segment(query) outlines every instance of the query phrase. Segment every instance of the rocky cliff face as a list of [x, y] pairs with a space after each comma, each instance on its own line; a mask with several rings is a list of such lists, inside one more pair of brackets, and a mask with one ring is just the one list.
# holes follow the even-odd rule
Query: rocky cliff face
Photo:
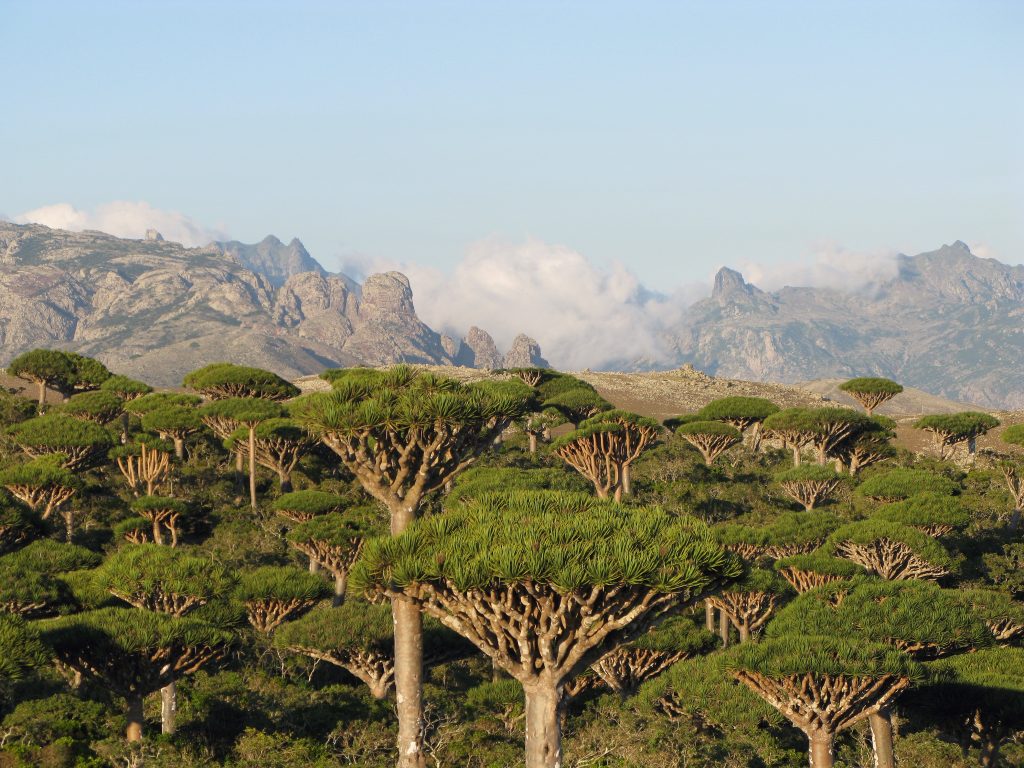
[[37, 225], [17, 225], [0, 222], [0, 366], [21, 352], [36, 347], [61, 347], [100, 358], [112, 369], [160, 385], [178, 385], [186, 372], [219, 359], [268, 368], [289, 377], [318, 372], [326, 367], [403, 362], [451, 365], [459, 352], [417, 318], [409, 279], [397, 271], [369, 276], [361, 287], [344, 275], [329, 275], [308, 255], [296, 239], [286, 247], [273, 237], [252, 246], [233, 242], [192, 249], [160, 240], [125, 240], [97, 232], [73, 233]]
[[508, 368], [527, 367], [549, 367], [549, 363], [543, 358], [538, 342], [525, 334], [519, 334], [515, 338], [504, 359], [504, 367]]
[[763, 381], [795, 382], [822, 378], [877, 374], [956, 400], [995, 407], [1024, 408], [1024, 268], [973, 256], [966, 245], [959, 241], [931, 253], [898, 257], [897, 276], [852, 293], [820, 288], [786, 288], [769, 294], [745, 282], [739, 273], [725, 268], [718, 273], [712, 295], [689, 309], [683, 325], [672, 337], [680, 360], [717, 375]]

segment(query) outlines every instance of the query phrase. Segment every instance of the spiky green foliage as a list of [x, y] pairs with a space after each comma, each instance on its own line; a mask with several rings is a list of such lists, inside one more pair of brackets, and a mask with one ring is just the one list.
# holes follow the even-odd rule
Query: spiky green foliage
[[810, 512], [785, 512], [769, 525], [754, 525], [731, 523], [718, 525], [714, 529], [717, 538], [725, 546], [747, 560], [755, 560], [760, 557], [779, 558], [799, 553], [806, 553], [818, 548], [841, 524], [839, 519], [831, 512], [816, 511]]
[[216, 418], [232, 421], [238, 424], [253, 425], [271, 419], [278, 419], [284, 416], [284, 408], [279, 404], [270, 400], [246, 397], [233, 397], [217, 400], [201, 407], [200, 413], [203, 417]]
[[57, 350], [35, 349], [17, 356], [7, 365], [7, 370], [11, 375], [18, 376], [60, 391], [66, 391], [70, 389], [75, 378], [75, 366], [66, 353]]
[[609, 403], [594, 390], [580, 387], [574, 387], [542, 400], [542, 408], [556, 410], [570, 423], [577, 424], [603, 411], [612, 409], [612, 405]]
[[48, 574], [26, 569], [22, 567], [9, 555], [0, 559], [0, 611], [27, 616], [38, 616], [53, 611], [66, 597], [59, 581]]
[[878, 519], [898, 523], [916, 528], [932, 536], [943, 536], [954, 530], [963, 529], [970, 523], [971, 517], [964, 509], [958, 498], [932, 492], [922, 492], [900, 502], [883, 506], [872, 516]]
[[202, 429], [203, 424], [198, 412], [193, 407], [167, 405], [156, 407], [142, 414], [142, 425], [144, 429], [177, 439], [182, 439]]
[[338, 511], [346, 505], [346, 499], [336, 494], [315, 490], [302, 490], [283, 494], [274, 501], [272, 507], [274, 511], [294, 521], [301, 522], [308, 520], [316, 516]]
[[42, 518], [47, 520], [52, 513], [68, 502], [82, 487], [81, 481], [77, 475], [64, 467], [66, 459], [65, 453], [45, 455], [25, 463], [13, 465], [0, 471], [0, 484]]
[[101, 559], [99, 555], [83, 547], [67, 543], [59, 543], [49, 539], [39, 539], [7, 556], [7, 561], [18, 568], [46, 574], [55, 574], [97, 566]]
[[122, 539], [130, 543], [137, 544], [147, 543], [152, 541], [152, 522], [140, 516], [134, 516], [121, 521], [114, 525], [113, 530], [114, 536], [118, 539]]
[[320, 577], [291, 567], [264, 566], [241, 574], [235, 592], [236, 598], [245, 603], [249, 621], [259, 631], [270, 632], [287, 619], [296, 617], [310, 608], [319, 600], [329, 595], [329, 589]]
[[851, 475], [856, 475], [860, 469], [888, 459], [896, 454], [891, 442], [896, 436], [896, 422], [888, 417], [875, 415], [858, 422], [857, 428], [844, 438], [836, 442], [832, 447], [831, 456], [848, 467]]
[[8, 614], [0, 613], [0, 702], [5, 698], [10, 684], [22, 679], [30, 669], [43, 666], [47, 660], [46, 650], [40, 641], [37, 630], [20, 617]]
[[526, 470], [502, 467], [474, 467], [459, 475], [447, 497], [449, 504], [496, 492], [527, 490], [551, 490], [585, 492], [589, 487], [578, 475], [553, 468], [530, 469]]
[[781, 558], [774, 563], [775, 568], [790, 584], [797, 592], [802, 593], [829, 583], [848, 580], [865, 573], [864, 568], [848, 560], [831, 556], [822, 551], [800, 554]]
[[187, 502], [172, 497], [149, 495], [132, 500], [131, 509], [137, 515], [150, 521], [153, 541], [158, 544], [165, 544], [165, 532], [171, 536], [171, 545], [176, 546], [180, 532], [179, 526], [181, 519], [189, 514], [190, 508]]
[[903, 386], [887, 378], [869, 377], [857, 377], [849, 380], [840, 385], [839, 389], [849, 394], [857, 400], [870, 415], [875, 408], [891, 399], [903, 391]]
[[4, 494], [0, 493], [0, 555], [4, 555], [34, 537], [40, 531], [36, 517], [18, 505], [12, 503]]
[[74, 371], [71, 383], [73, 389], [77, 391], [85, 391], [97, 389], [108, 379], [112, 376], [111, 372], [98, 360], [72, 352], [66, 352]]
[[7, 432], [23, 451], [34, 457], [50, 454], [61, 453], [65, 455], [64, 466], [70, 469], [86, 468], [104, 456], [114, 442], [111, 433], [100, 425], [59, 413], [52, 413], [15, 424]]
[[184, 393], [175, 393], [153, 392], [131, 400], [124, 404], [124, 410], [140, 416], [160, 408], [172, 407], [195, 408], [201, 404], [202, 399], [195, 395]]
[[655, 421], [629, 412], [618, 410], [608, 410], [580, 423], [578, 428], [554, 441], [552, 445], [553, 452], [592, 483], [599, 498], [613, 497], [618, 502], [624, 493], [630, 493], [630, 470], [633, 463], [658, 435], [661, 426]]
[[906, 525], [878, 519], [870, 519], [842, 526], [829, 537], [828, 552], [849, 559], [885, 579], [895, 580], [914, 579], [938, 579], [956, 572], [960, 566], [959, 560], [955, 558], [937, 541], [921, 531]]
[[957, 592], [960, 598], [981, 621], [985, 622], [997, 643], [1018, 643], [1024, 639], [1024, 605], [1004, 592], [993, 589], [962, 589]]
[[233, 580], [225, 569], [207, 558], [198, 557], [179, 550], [152, 544], [141, 544], [122, 548], [107, 559], [95, 573], [96, 584], [121, 600], [136, 607], [182, 616], [220, 596], [228, 594], [233, 587]]
[[133, 400], [153, 392], [153, 388], [144, 382], [133, 379], [123, 375], [113, 375], [103, 382], [100, 387], [101, 391], [109, 392], [114, 394], [124, 401], [128, 401]]
[[927, 659], [985, 647], [992, 643], [992, 635], [985, 623], [957, 591], [944, 589], [930, 582], [912, 581], [893, 582], [859, 577], [852, 580], [831, 583], [802, 594], [782, 610], [770, 624], [767, 631], [769, 637], [795, 636], [816, 634], [837, 637], [853, 637], [876, 643], [889, 644], [919, 659]]
[[531, 387], [538, 387], [544, 383], [562, 375], [557, 372], [547, 368], [531, 367], [520, 367], [516, 368], [505, 368], [494, 371], [494, 374], [499, 375], [516, 377], [524, 383]]
[[619, 583], [663, 593], [700, 594], [713, 585], [739, 575], [738, 565], [718, 546], [708, 528], [691, 517], [673, 517], [658, 509], [647, 507], [622, 507], [584, 495], [558, 492], [515, 492], [485, 496], [449, 510], [445, 515], [419, 520], [408, 532], [396, 537], [369, 541], [352, 575], [363, 589], [400, 589], [417, 584], [447, 582], [463, 592], [490, 586], [510, 586], [525, 582], [547, 585], [562, 594], [590, 586], [608, 587]]
[[998, 419], [986, 413], [970, 411], [952, 414], [936, 414], [923, 417], [914, 423], [914, 427], [932, 433], [940, 452], [940, 456], [945, 456], [947, 448], [962, 442], [968, 442], [972, 447], [974, 440], [1000, 424]]
[[60, 406], [59, 411], [67, 415], [101, 424], [107, 424], [118, 418], [123, 411], [123, 400], [114, 393], [102, 390], [96, 390], [73, 395], [67, 402]]
[[775, 480], [792, 498], [801, 504], [809, 511], [828, 498], [841, 485], [843, 478], [830, 467], [815, 465], [801, 465], [782, 472], [776, 475]]
[[698, 414], [702, 419], [725, 422], [741, 430], [745, 430], [753, 424], [761, 422], [769, 416], [780, 411], [779, 407], [765, 398], [738, 396], [733, 396], [714, 400], [699, 410]]
[[876, 474], [865, 480], [857, 487], [857, 494], [880, 501], [891, 502], [900, 501], [920, 493], [928, 492], [946, 495], [954, 495], [959, 489], [957, 483], [946, 477], [929, 471], [904, 468], [896, 468], [880, 474]]
[[348, 573], [360, 552], [365, 538], [373, 534], [382, 532], [380, 516], [375, 508], [351, 508], [342, 513], [334, 512], [316, 516], [305, 522], [300, 523], [288, 533], [287, 539], [291, 545], [330, 572], [336, 579], [335, 590], [336, 600], [340, 602], [346, 591]]
[[716, 458], [727, 449], [739, 443], [743, 437], [740, 430], [730, 424], [719, 421], [690, 421], [677, 427], [674, 432], [699, 450], [704, 459], [707, 466], [711, 466]]
[[301, 391], [289, 382], [272, 372], [257, 368], [236, 365], [229, 363], [214, 363], [187, 374], [182, 384], [209, 397], [218, 399], [235, 398], [256, 398], [275, 401], [285, 400], [298, 396]]
[[728, 667], [735, 672], [747, 671], [773, 679], [807, 675], [855, 678], [877, 678], [886, 677], [907, 678], [914, 681], [924, 680], [925, 668], [904, 653], [887, 644], [868, 642], [840, 637], [816, 635], [788, 635], [774, 634], [762, 642], [740, 646], [728, 660]]

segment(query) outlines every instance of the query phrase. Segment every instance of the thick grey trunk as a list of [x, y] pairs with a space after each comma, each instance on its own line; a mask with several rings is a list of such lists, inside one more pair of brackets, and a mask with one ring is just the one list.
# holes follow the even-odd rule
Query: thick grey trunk
[[552, 686], [536, 685], [525, 689], [526, 699], [526, 768], [561, 768], [562, 761], [560, 715], [559, 707], [561, 699], [561, 691]]
[[532, 432], [528, 432], [529, 447], [529, 451], [531, 455], [536, 454], [538, 449], [538, 441], [536, 433]]
[[309, 560], [309, 565], [308, 567], [309, 573], [316, 573], [320, 572], [321, 565], [318, 561], [311, 557]]
[[392, 599], [394, 628], [396, 709], [399, 723], [398, 734], [398, 768], [425, 768], [425, 757], [422, 736], [422, 712], [423, 641], [422, 616], [415, 606], [405, 600]]
[[253, 511], [257, 511], [256, 479], [255, 442], [255, 425], [250, 425], [249, 430], [249, 484], [251, 507]]
[[707, 631], [711, 632], [715, 632], [715, 609], [709, 600], [705, 600], [705, 623]]
[[163, 734], [174, 734], [176, 729], [177, 694], [175, 681], [161, 689], [161, 728]]
[[895, 768], [894, 741], [891, 714], [887, 709], [883, 709], [869, 715], [869, 723], [871, 729], [875, 768]]
[[723, 648], [729, 646], [730, 636], [730, 621], [725, 611], [719, 610], [719, 633], [723, 644]]
[[334, 596], [331, 604], [336, 607], [341, 606], [344, 602], [347, 589], [347, 573], [342, 572], [335, 575]]
[[290, 473], [284, 472], [279, 472], [280, 492], [283, 494], [292, 492], [292, 483]]
[[126, 730], [126, 740], [129, 742], [138, 742], [142, 740], [143, 734], [144, 713], [143, 700], [142, 696], [136, 696], [128, 699], [128, 704], [126, 716], [127, 721]]
[[631, 465], [627, 464], [622, 467], [621, 477], [623, 494], [627, 495], [631, 495]]
[[180, 437], [174, 437], [173, 440], [175, 455], [179, 460], [184, 460], [184, 439]]
[[833, 739], [831, 734], [817, 734], [810, 738], [809, 753], [809, 762], [810, 768], [834, 768]]

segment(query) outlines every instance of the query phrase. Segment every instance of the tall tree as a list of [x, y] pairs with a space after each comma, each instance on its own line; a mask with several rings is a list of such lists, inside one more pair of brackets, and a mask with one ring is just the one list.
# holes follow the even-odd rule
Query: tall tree
[[760, 445], [760, 428], [764, 419], [780, 410], [778, 406], [765, 398], [740, 396], [732, 396], [715, 400], [700, 409], [697, 415], [703, 420], [721, 421], [731, 425], [740, 431], [749, 441], [751, 450], [756, 452]]
[[878, 519], [870, 519], [845, 525], [831, 535], [827, 550], [832, 554], [848, 559], [887, 580], [926, 579], [936, 580], [950, 575], [959, 568], [959, 563], [942, 545], [926, 534], [910, 526]]
[[47, 387], [60, 391], [65, 391], [70, 388], [75, 375], [75, 367], [66, 353], [57, 350], [35, 349], [15, 357], [7, 366], [8, 373], [31, 381], [38, 385], [38, 405], [44, 407]]
[[156, 433], [164, 439], [172, 439], [175, 456], [180, 460], [184, 458], [185, 441], [191, 436], [201, 431], [203, 427], [203, 422], [198, 412], [193, 407], [167, 405], [148, 410], [142, 414], [142, 426], [145, 430]]
[[334, 605], [341, 605], [344, 601], [347, 588], [348, 573], [361, 552], [364, 539], [377, 531], [375, 515], [370, 511], [355, 508], [342, 513], [331, 513], [320, 515], [298, 525], [290, 531], [287, 537], [290, 544], [309, 558], [311, 562], [316, 562], [335, 578]]
[[281, 493], [289, 493], [292, 489], [291, 475], [300, 460], [312, 447], [316, 441], [310, 434], [295, 421], [285, 418], [274, 418], [261, 422], [256, 426], [252, 436], [248, 427], [241, 427], [234, 431], [227, 442], [228, 450], [241, 450], [248, 455], [248, 447], [251, 442], [255, 450], [256, 463], [278, 474]]
[[685, 608], [737, 573], [736, 563], [716, 544], [707, 527], [690, 517], [673, 517], [653, 508], [623, 507], [583, 495], [546, 492], [488, 496], [420, 521], [399, 537], [372, 539], [353, 572], [354, 585], [419, 607], [472, 642], [499, 667], [522, 683], [526, 696], [526, 768], [554, 768], [561, 765], [560, 708], [564, 683], [620, 643], [633, 639], [661, 617]]
[[[467, 385], [401, 367], [337, 378], [330, 393], [313, 394], [293, 408], [297, 418], [332, 449], [369, 494], [382, 503], [390, 513], [392, 535], [401, 534], [416, 518], [426, 495], [444, 486], [476, 459], [512, 421], [524, 413], [533, 391], [521, 383], [504, 390]], [[392, 605], [395, 621], [396, 684], [398, 695], [399, 738], [399, 768], [422, 768], [425, 764], [422, 737], [422, 619], [417, 607], [397, 600]]]
[[283, 408], [273, 400], [248, 397], [233, 397], [217, 400], [202, 407], [200, 413], [203, 420], [219, 436], [226, 440], [240, 425], [248, 429], [247, 449], [249, 474], [249, 485], [251, 508], [257, 510], [256, 472], [256, 428], [262, 423], [272, 419], [279, 419], [283, 414]]
[[914, 427], [931, 433], [941, 459], [946, 459], [950, 448], [961, 443], [966, 443], [969, 455], [975, 453], [976, 439], [1001, 424], [998, 419], [986, 413], [974, 412], [963, 412], [951, 414], [936, 414], [923, 417], [915, 422]]
[[602, 499], [612, 497], [617, 503], [629, 489], [631, 465], [657, 436], [660, 426], [656, 421], [623, 411], [613, 410], [601, 413], [579, 424], [579, 428], [555, 441], [552, 446], [555, 453], [593, 484], [596, 494]]
[[849, 394], [862, 405], [869, 417], [873, 415], [873, 410], [902, 392], [904, 388], [899, 384], [886, 378], [870, 377], [860, 377], [851, 379], [840, 385], [839, 389]]
[[8, 432], [16, 444], [28, 455], [34, 458], [50, 454], [64, 454], [63, 466], [72, 470], [87, 469], [104, 456], [113, 443], [112, 434], [102, 426], [63, 414], [53, 413], [18, 423], [9, 428]]
[[835, 492], [843, 482], [843, 478], [828, 466], [796, 466], [776, 475], [776, 480], [786, 493], [804, 507], [806, 511], [810, 511]]
[[287, 567], [265, 566], [243, 573], [239, 580], [236, 595], [245, 605], [250, 624], [260, 632], [270, 633], [285, 621], [303, 614], [330, 593], [328, 588], [319, 577], [295, 568]]

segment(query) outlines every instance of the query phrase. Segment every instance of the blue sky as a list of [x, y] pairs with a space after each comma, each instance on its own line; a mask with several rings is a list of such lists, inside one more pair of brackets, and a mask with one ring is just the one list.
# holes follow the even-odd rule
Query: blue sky
[[329, 269], [348, 263], [411, 263], [450, 273], [478, 243], [549, 243], [576, 251], [599, 271], [620, 262], [646, 286], [665, 291], [709, 276], [719, 265], [764, 265], [765, 274], [827, 251], [852, 264], [892, 250], [919, 252], [959, 238], [1006, 262], [1024, 261], [1024, 2], [427, 2], [3, 2], [0, 212], [10, 217], [62, 202], [87, 213], [113, 201], [141, 201], [242, 240], [298, 236]]

